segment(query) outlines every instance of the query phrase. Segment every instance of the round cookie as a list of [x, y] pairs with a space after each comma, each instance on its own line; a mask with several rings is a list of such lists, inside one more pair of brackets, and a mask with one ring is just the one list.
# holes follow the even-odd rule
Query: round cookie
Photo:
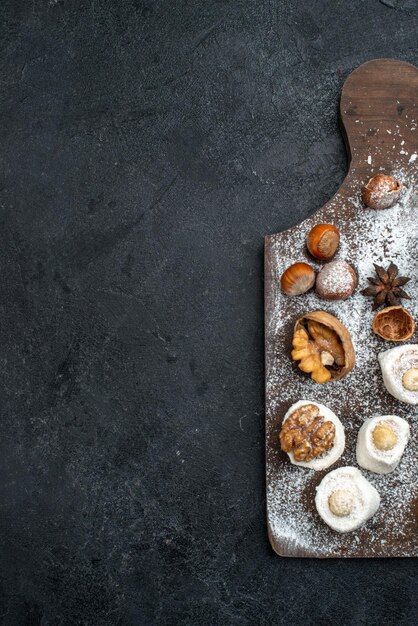
[[380, 497], [378, 492], [366, 479], [356, 467], [346, 466], [335, 469], [326, 475], [316, 489], [315, 504], [319, 515], [328, 526], [337, 532], [343, 533], [353, 531], [361, 526], [374, 515], [380, 504]]
[[387, 474], [393, 471], [398, 465], [409, 439], [410, 433], [410, 428], [407, 421], [397, 416], [391, 415], [385, 415], [383, 416], [378, 416], [365, 420], [359, 431], [357, 442], [356, 453], [357, 461], [358, 465], [366, 469], [379, 474]]
[[281, 449], [287, 453], [291, 462], [295, 465], [319, 471], [325, 469], [337, 461], [343, 453], [345, 446], [345, 436], [344, 429], [340, 420], [328, 407], [313, 401], [301, 400], [291, 406], [284, 417], [280, 437]]
[[379, 354], [378, 357], [382, 373], [385, 386], [388, 392], [397, 399], [402, 402], [413, 405], [418, 405], [418, 344], [408, 344], [393, 348]]

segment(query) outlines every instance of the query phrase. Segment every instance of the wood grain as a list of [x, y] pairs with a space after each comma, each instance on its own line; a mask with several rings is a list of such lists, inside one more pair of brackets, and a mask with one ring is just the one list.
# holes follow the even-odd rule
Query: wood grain
[[[407, 171], [417, 168], [417, 163], [410, 156], [418, 151], [418, 132], [410, 122], [417, 119], [418, 85], [418, 68], [399, 60], [379, 59], [364, 64], [351, 73], [343, 86], [340, 105], [340, 118], [349, 160], [349, 171], [336, 195], [302, 225], [307, 233], [315, 223], [326, 222], [335, 223], [335, 206], [341, 207], [342, 236], [349, 241], [352, 234], [349, 227], [350, 220], [356, 218], [356, 212], [364, 210], [349, 201], [367, 180], [380, 169], [390, 172], [395, 161]], [[285, 336], [276, 337], [272, 321], [277, 315], [296, 319], [304, 310], [301, 298], [281, 298], [278, 312], [278, 284], [281, 251], [285, 251], [296, 230], [301, 231], [299, 225], [290, 230], [265, 237], [265, 343], [266, 365], [266, 446], [267, 492], [275, 488], [280, 501], [280, 478], [284, 465], [289, 463], [287, 456], [280, 452], [277, 436], [279, 424], [290, 403], [281, 398], [281, 389], [273, 384], [273, 373], [280, 363], [290, 359], [289, 353], [293, 325], [288, 325]], [[320, 550], [307, 547], [277, 532], [271, 522], [273, 515], [281, 515], [277, 506], [273, 512], [271, 500], [267, 497], [268, 533], [273, 548], [280, 556], [309, 557], [366, 557], [413, 556], [417, 555], [416, 530], [416, 503], [411, 502], [410, 513], [396, 540], [387, 541], [384, 525], [373, 532], [382, 533], [381, 547], [369, 547], [367, 531], [360, 533], [360, 542], [351, 538], [350, 533], [343, 535], [337, 548], [329, 549], [324, 545]], [[313, 475], [307, 491], [303, 496], [303, 506], [314, 512], [313, 496], [315, 487], [325, 472]], [[348, 401], [342, 404], [340, 417], [343, 423], [354, 410]], [[388, 397], [388, 410], [396, 411], [396, 404]], [[307, 252], [302, 250], [297, 261], [307, 257]], [[291, 388], [296, 378], [286, 381]], [[403, 143], [393, 140], [396, 133]], [[278, 485], [271, 485], [273, 475]], [[382, 389], [382, 397], [388, 394]], [[317, 524], [323, 524], [318, 517]]]

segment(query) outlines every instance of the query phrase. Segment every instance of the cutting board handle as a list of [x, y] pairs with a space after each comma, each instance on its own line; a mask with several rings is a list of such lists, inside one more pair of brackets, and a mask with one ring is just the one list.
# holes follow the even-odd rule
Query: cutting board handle
[[416, 160], [412, 156], [418, 152], [418, 108], [416, 103], [418, 94], [418, 68], [404, 61], [391, 59], [377, 59], [364, 63], [349, 75], [343, 86], [340, 104], [340, 116], [347, 150], [350, 161], [350, 171], [355, 170], [356, 178], [364, 180], [383, 168], [388, 174], [395, 164], [400, 168], [408, 166]]

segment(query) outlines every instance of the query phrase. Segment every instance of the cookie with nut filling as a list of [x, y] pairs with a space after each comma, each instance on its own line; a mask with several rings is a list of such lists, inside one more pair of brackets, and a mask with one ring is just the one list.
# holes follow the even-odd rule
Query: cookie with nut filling
[[410, 433], [410, 428], [408, 422], [404, 419], [394, 415], [384, 415], [375, 417], [365, 420], [359, 431], [356, 450], [357, 462], [360, 466], [373, 472], [380, 474], [386, 474], [395, 470], [399, 463], [409, 439]]
[[283, 420], [279, 437], [281, 449], [288, 454], [290, 460], [293, 464], [319, 471], [328, 467], [337, 461], [343, 453], [345, 445], [345, 435], [343, 426], [337, 416], [327, 407], [313, 401], [301, 400], [290, 407]]
[[370, 484], [357, 468], [350, 466], [338, 468], [326, 474], [316, 489], [315, 504], [318, 512], [323, 521], [332, 529], [341, 533], [352, 531], [360, 527], [370, 519], [378, 510], [380, 503], [380, 496], [374, 486]]
[[378, 358], [382, 372], [384, 384], [388, 392], [400, 401], [409, 404], [414, 405], [418, 405], [418, 344], [408, 344], [393, 348], [379, 354]]

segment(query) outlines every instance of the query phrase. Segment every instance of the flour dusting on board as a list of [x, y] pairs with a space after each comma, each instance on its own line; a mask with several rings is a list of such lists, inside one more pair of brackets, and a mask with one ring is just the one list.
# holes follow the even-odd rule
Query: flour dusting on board
[[[335, 258], [348, 261], [358, 272], [358, 287], [354, 295], [344, 301], [332, 302], [320, 299], [314, 292], [290, 299], [279, 291], [280, 274], [291, 264], [303, 258], [307, 232], [317, 221], [314, 217], [287, 233], [287, 252], [283, 253], [283, 239], [271, 237], [272, 252], [271, 281], [273, 285], [272, 310], [265, 333], [273, 341], [274, 355], [266, 372], [269, 403], [267, 407], [267, 434], [271, 444], [267, 446], [267, 498], [269, 525], [273, 535], [288, 545], [316, 556], [333, 554], [337, 556], [360, 554], [360, 547], [366, 545], [370, 554], [384, 555], [385, 544], [396, 537], [399, 548], [396, 555], [411, 555], [411, 545], [406, 538], [405, 529], [414, 524], [411, 506], [416, 493], [418, 408], [397, 402], [385, 391], [377, 358], [378, 353], [399, 345], [381, 340], [372, 333], [371, 325], [374, 314], [371, 310], [372, 300], [360, 294], [360, 290], [367, 286], [367, 276], [374, 276], [373, 262], [386, 266], [393, 260], [398, 266], [400, 274], [412, 277], [406, 288], [413, 300], [401, 302], [418, 321], [418, 198], [415, 190], [416, 182], [413, 172], [395, 167], [390, 173], [405, 185], [400, 201], [390, 209], [378, 211], [365, 208], [360, 199], [360, 189], [354, 188], [348, 202], [357, 209], [352, 219], [345, 218], [338, 194], [327, 207], [327, 221], [337, 226], [342, 234], [340, 247]], [[315, 488], [325, 473], [343, 465], [356, 465], [355, 450], [358, 430], [367, 417], [393, 413], [407, 419], [411, 427], [411, 438], [399, 466], [393, 473], [383, 476], [362, 470], [363, 475], [376, 487], [381, 496], [381, 506], [373, 518], [360, 530], [341, 535], [331, 530], [320, 519], [313, 504]], [[313, 400], [325, 404], [341, 418], [346, 431], [346, 449], [339, 462], [324, 472], [316, 473], [284, 462], [277, 437], [284, 408], [301, 399]], [[298, 371], [290, 356], [290, 337], [295, 320], [305, 313], [317, 309], [328, 311], [337, 317], [350, 331], [356, 354], [355, 369], [342, 381], [319, 385]], [[322, 264], [309, 261], [317, 270]], [[418, 343], [416, 333], [409, 343]]]

